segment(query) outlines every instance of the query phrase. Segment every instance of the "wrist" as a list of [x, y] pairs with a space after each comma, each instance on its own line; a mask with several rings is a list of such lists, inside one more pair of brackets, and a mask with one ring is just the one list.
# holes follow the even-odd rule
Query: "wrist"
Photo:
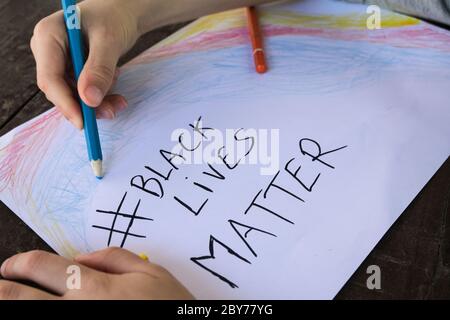
[[127, 5], [129, 8], [130, 12], [135, 18], [138, 36], [140, 36], [146, 33], [164, 25], [170, 22], [169, 12], [169, 8], [174, 6], [174, 3], [172, 1], [162, 0], [127, 0]]

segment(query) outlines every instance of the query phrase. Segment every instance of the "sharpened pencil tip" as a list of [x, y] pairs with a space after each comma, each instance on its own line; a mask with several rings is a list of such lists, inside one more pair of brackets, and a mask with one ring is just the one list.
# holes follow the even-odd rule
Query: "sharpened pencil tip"
[[94, 174], [97, 178], [98, 179], [102, 179], [103, 177], [102, 160], [94, 160], [90, 162], [92, 163], [91, 164]]
[[266, 66], [261, 64], [257, 65], [256, 68], [257, 72], [261, 74], [266, 72], [267, 70]]

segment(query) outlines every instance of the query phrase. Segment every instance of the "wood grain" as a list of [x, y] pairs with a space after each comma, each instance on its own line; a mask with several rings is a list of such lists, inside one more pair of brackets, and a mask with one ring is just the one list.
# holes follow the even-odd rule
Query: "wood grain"
[[0, 77], [0, 128], [16, 114], [38, 91], [35, 80], [35, 64], [29, 46], [29, 42], [33, 33], [34, 25], [41, 19], [58, 8], [58, 1], [39, 0], [2, 0], [0, 6], [0, 68], [1, 72]]

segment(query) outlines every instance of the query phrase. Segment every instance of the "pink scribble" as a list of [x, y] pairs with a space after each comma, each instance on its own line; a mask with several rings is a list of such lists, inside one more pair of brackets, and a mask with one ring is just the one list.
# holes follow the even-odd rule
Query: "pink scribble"
[[[432, 49], [450, 53], [450, 34], [441, 32], [436, 27], [423, 23], [417, 26], [370, 31], [362, 29], [356, 29], [310, 28], [299, 26], [266, 25], [263, 29], [265, 37], [272, 37], [289, 35], [318, 37], [328, 39], [347, 41], [356, 41], [385, 44], [396, 47], [407, 48], [417, 48]], [[219, 31], [203, 32], [180, 42], [149, 50], [133, 60], [124, 67], [147, 63], [151, 61], [172, 56], [190, 52], [201, 51], [224, 48], [248, 43], [249, 39], [248, 32], [246, 27], [242, 27]]]
[[4, 152], [4, 158], [0, 158], [0, 191], [4, 191], [8, 188], [11, 190], [30, 190], [31, 184], [33, 183], [34, 177], [43, 157], [45, 156], [50, 145], [55, 136], [55, 131], [60, 123], [61, 115], [56, 109], [52, 109], [47, 113], [31, 122], [15, 134], [12, 140], [7, 146], [0, 150], [0, 154]]

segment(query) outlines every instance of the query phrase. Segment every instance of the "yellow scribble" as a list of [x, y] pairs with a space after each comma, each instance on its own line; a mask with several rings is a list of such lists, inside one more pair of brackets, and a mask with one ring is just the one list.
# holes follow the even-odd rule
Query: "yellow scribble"
[[[367, 30], [367, 20], [368, 16], [365, 14], [356, 15], [358, 14], [336, 15], [321, 15], [309, 16], [287, 11], [278, 11], [276, 12], [265, 12], [262, 16], [263, 23], [268, 24], [287, 26], [299, 26], [309, 28], [342, 29], [352, 29]], [[394, 13], [385, 13], [381, 21], [381, 28], [396, 28], [416, 25], [420, 23], [420, 20], [410, 17]]]
[[[45, 240], [49, 242], [62, 256], [67, 257], [73, 257], [77, 255], [79, 251], [75, 249], [72, 245], [70, 240], [66, 237], [64, 232], [56, 221], [49, 223], [44, 223], [44, 220], [37, 214], [38, 210], [37, 206], [30, 192], [29, 191], [26, 203], [29, 205], [26, 211], [30, 220], [30, 221], [37, 231], [38, 229], [41, 235], [45, 236]], [[49, 208], [47, 206], [46, 211], [51, 215]]]
[[[308, 28], [335, 29], [347, 29], [366, 30], [368, 14], [324, 15], [306, 15], [299, 13], [284, 11], [270, 11], [261, 11], [261, 20], [264, 25], [291, 26]], [[204, 17], [197, 20], [188, 26], [182, 29], [172, 36], [156, 45], [155, 48], [173, 44], [178, 42], [195, 36], [205, 32], [214, 32], [228, 30], [228, 29], [245, 27], [247, 23], [244, 9], [237, 9]], [[383, 14], [381, 25], [382, 28], [396, 28], [413, 26], [420, 24], [420, 20], [399, 14], [388, 12]]]
[[160, 42], [154, 46], [155, 49], [163, 46], [170, 45], [205, 32], [227, 30], [231, 28], [241, 27], [246, 25], [245, 13], [244, 9], [236, 9], [203, 17], [198, 19], [184, 28], [178, 31], [170, 37]]

